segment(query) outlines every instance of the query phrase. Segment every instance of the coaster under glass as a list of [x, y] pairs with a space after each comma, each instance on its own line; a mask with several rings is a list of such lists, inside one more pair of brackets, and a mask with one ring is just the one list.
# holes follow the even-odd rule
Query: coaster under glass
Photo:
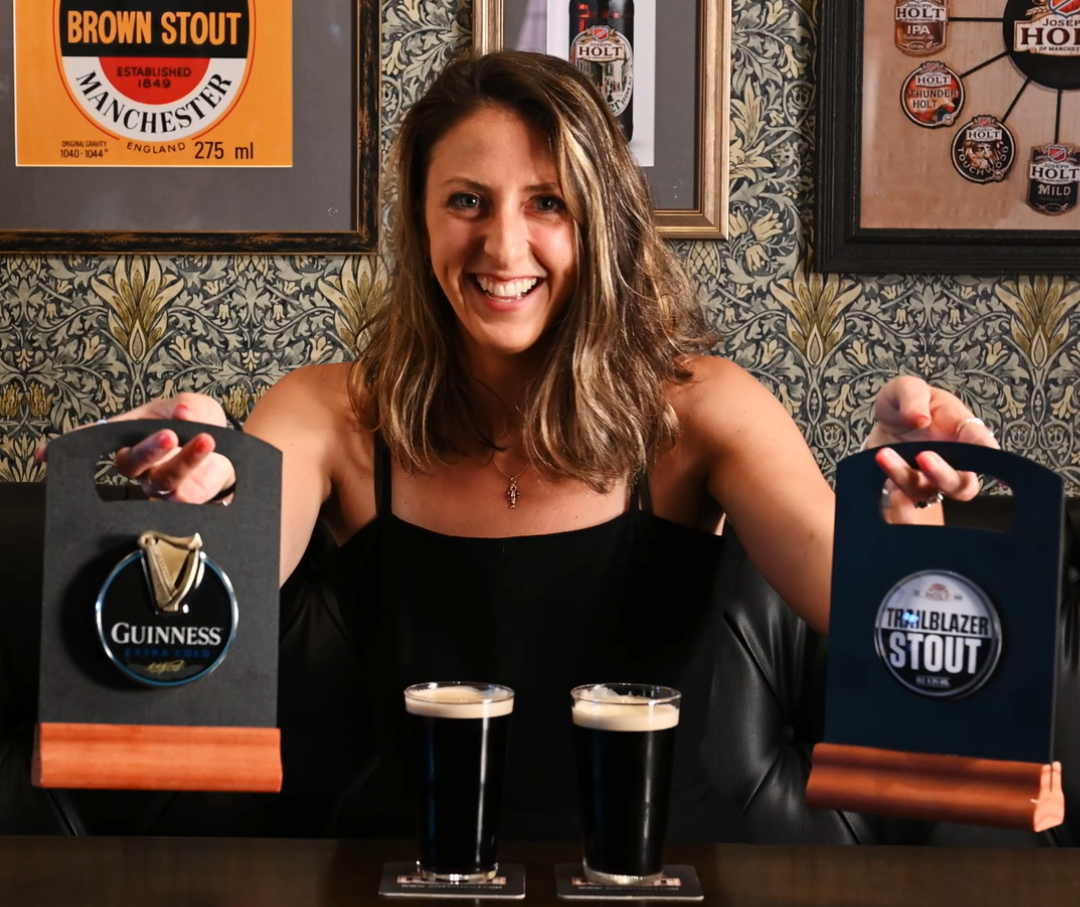
[[384, 865], [378, 894], [382, 897], [459, 898], [517, 900], [525, 898], [525, 875], [523, 865], [500, 863], [496, 875], [490, 879], [472, 882], [463, 881], [455, 882], [425, 879], [414, 862], [390, 862]]
[[669, 865], [664, 867], [662, 875], [656, 881], [621, 885], [608, 885], [590, 881], [586, 878], [581, 862], [555, 865], [557, 898], [569, 900], [589, 900], [593, 899], [610, 900], [635, 900], [702, 901], [704, 896], [695, 868], [690, 865]]

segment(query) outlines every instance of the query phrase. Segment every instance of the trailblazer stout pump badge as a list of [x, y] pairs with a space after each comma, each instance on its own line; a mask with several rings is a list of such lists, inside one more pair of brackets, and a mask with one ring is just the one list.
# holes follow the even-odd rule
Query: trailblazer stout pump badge
[[893, 676], [908, 689], [923, 696], [950, 698], [966, 695], [976, 690], [992, 675], [1001, 652], [1002, 633], [998, 615], [988, 596], [978, 586], [955, 573], [944, 571], [920, 571], [903, 579], [889, 591], [877, 613], [875, 642], [877, 653]]
[[1060, 764], [1053, 761], [1065, 544], [1064, 481], [1051, 470], [1005, 451], [953, 442], [910, 442], [892, 447], [913, 468], [921, 452], [931, 451], [955, 469], [993, 477], [1012, 492], [986, 504], [993, 520], [971, 520], [972, 512], [943, 507], [944, 524], [930, 526], [894, 524], [884, 518], [880, 504], [884, 478], [871, 449], [846, 458], [837, 465], [825, 728], [822, 742], [815, 745], [805, 801], [811, 807], [1043, 831], [1061, 823], [1064, 811]]
[[238, 605], [228, 576], [203, 552], [199, 533], [182, 539], [147, 530], [138, 539], [139, 550], [126, 556], [109, 574], [96, 600], [96, 624], [100, 642], [111, 661], [127, 676], [149, 686], [176, 686], [190, 683], [210, 673], [223, 660], [234, 637], [238, 619]]

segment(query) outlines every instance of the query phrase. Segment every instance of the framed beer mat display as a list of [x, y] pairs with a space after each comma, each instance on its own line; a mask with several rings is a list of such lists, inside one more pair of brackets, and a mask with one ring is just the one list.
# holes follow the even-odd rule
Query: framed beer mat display
[[1080, 266], [1080, 0], [821, 0], [816, 270], [825, 271], [962, 274], [1072, 273]]
[[661, 232], [671, 238], [719, 239], [727, 237], [731, 0], [663, 0], [661, 17], [657, 0], [478, 0], [474, 3], [474, 44], [482, 53], [505, 48], [551, 53], [573, 61], [595, 80], [630, 140], [631, 147], [649, 182]]
[[376, 0], [325, 0], [314, 7], [305, 0], [135, 0], [13, 0], [0, 6], [0, 252], [364, 252], [375, 248], [378, 215], [379, 95], [379, 6]]

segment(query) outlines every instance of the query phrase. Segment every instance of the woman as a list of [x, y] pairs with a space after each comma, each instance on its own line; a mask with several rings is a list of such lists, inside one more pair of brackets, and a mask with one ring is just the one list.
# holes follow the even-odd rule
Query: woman
[[[797, 428], [781, 405], [738, 365], [704, 354], [710, 345], [689, 280], [654, 229], [647, 187], [602, 99], [571, 65], [540, 55], [507, 52], [452, 62], [405, 118], [398, 144], [394, 285], [356, 365], [310, 366], [289, 374], [263, 397], [244, 427], [283, 451], [282, 578], [292, 573], [320, 516], [336, 538], [348, 617], [373, 673], [373, 697], [382, 750], [380, 770], [357, 807], [384, 835], [407, 803], [399, 776], [403, 686], [416, 681], [453, 678], [506, 682], [518, 692], [507, 798], [508, 835], [572, 835], [573, 793], [569, 760], [569, 688], [594, 680], [646, 679], [684, 691], [672, 826], [676, 836], [718, 839], [730, 814], [708, 782], [699, 752], [708, 710], [719, 608], [712, 597], [721, 519], [726, 515], [767, 579], [809, 624], [826, 632], [834, 500]], [[204, 434], [180, 447], [174, 433], [164, 430], [117, 455], [118, 466], [153, 495], [184, 501], [207, 501], [233, 485], [233, 469]], [[956, 398], [908, 377], [891, 382], [879, 395], [870, 446], [923, 438], [993, 443], [992, 437]], [[877, 458], [894, 486], [894, 517], [908, 519], [939, 491], [963, 499], [977, 493], [977, 482], [927, 452], [914, 471], [887, 448]], [[208, 397], [186, 394], [146, 405], [117, 418], [170, 417], [224, 425], [222, 408]]]

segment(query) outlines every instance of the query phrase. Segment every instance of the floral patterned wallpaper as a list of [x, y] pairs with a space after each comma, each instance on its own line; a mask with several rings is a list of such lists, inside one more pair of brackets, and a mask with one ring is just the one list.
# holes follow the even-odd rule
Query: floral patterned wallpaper
[[[881, 384], [898, 373], [917, 373], [956, 392], [996, 430], [1005, 448], [1031, 457], [1063, 473], [1074, 490], [1080, 483], [1076, 382], [1080, 374], [1080, 280], [1065, 275], [1009, 278], [819, 275], [812, 272], [816, 0], [734, 0], [730, 236], [727, 242], [678, 242], [713, 322], [723, 335], [723, 352], [757, 375], [793, 413], [827, 473], [869, 430], [871, 401]], [[37, 481], [45, 470], [32, 456], [41, 439], [180, 388], [211, 392], [240, 418], [282, 374], [305, 363], [341, 360], [349, 357], [363, 308], [388, 273], [379, 257], [220, 256], [158, 257], [0, 256], [0, 481]], [[448, 0], [390, 0], [383, 4], [382, 125], [387, 145], [403, 112], [449, 55], [471, 41], [471, 9]]]

